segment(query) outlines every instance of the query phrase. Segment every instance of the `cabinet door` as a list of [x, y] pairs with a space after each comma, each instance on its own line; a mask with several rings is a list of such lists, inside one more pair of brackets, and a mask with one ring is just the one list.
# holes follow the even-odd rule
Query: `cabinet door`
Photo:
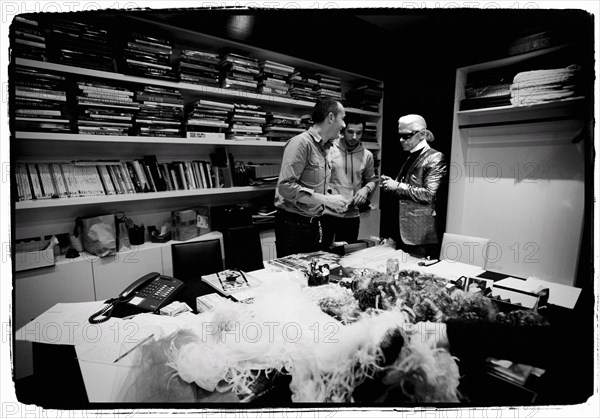
[[260, 237], [262, 250], [263, 260], [264, 261], [272, 260], [277, 258], [275, 243], [275, 235], [274, 230], [265, 230], [260, 232]]
[[96, 300], [104, 300], [115, 297], [126, 287], [137, 279], [148, 273], [153, 272], [163, 273], [161, 247], [152, 247], [143, 249], [135, 248], [133, 250], [120, 252], [117, 255], [98, 259], [92, 264], [94, 283], [96, 294]]
[[[63, 262], [54, 266], [19, 272], [15, 275], [15, 307], [14, 330], [18, 329], [53, 306], [58, 303], [85, 302], [94, 300], [94, 290], [91, 263], [86, 260], [82, 259]], [[15, 378], [20, 379], [33, 373], [31, 350], [31, 342], [17, 341], [14, 348], [14, 362]]]
[[20, 272], [16, 273], [15, 288], [15, 304], [16, 308], [15, 321], [15, 328], [19, 328], [57, 303], [84, 302], [95, 300], [91, 263], [86, 260], [80, 260], [63, 262], [54, 266]]

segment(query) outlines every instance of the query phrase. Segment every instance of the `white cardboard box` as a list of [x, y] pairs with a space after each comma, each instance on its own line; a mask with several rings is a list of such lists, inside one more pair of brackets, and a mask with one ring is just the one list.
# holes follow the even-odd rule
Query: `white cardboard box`
[[48, 246], [46, 249], [34, 251], [15, 252], [15, 270], [20, 271], [27, 270], [55, 265], [54, 250], [53, 246]]

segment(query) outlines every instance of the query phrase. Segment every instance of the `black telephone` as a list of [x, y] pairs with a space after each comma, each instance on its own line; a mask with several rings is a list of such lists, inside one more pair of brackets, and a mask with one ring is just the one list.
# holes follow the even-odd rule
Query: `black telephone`
[[[180, 280], [154, 272], [141, 277], [121, 292], [117, 298], [110, 299], [105, 302], [106, 304], [101, 310], [94, 314], [89, 319], [90, 323], [95, 324], [103, 322], [107, 320], [112, 316], [119, 317], [145, 312], [158, 312], [158, 310], [171, 302], [184, 285]], [[101, 316], [104, 316], [100, 319], [95, 319]]]

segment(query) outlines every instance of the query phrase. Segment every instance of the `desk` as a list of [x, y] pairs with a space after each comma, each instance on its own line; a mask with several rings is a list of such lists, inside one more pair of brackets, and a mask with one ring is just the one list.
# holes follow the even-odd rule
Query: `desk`
[[[87, 398], [81, 402], [88, 401], [93, 404], [101, 403], [111, 403], [115, 401], [114, 394], [119, 392], [119, 383], [124, 381], [123, 367], [107, 365], [90, 364], [86, 362], [79, 361], [79, 377], [76, 376], [68, 380], [75, 386], [79, 385], [83, 382], [87, 390]], [[63, 367], [66, 364], [73, 364], [74, 352], [72, 347], [66, 347], [70, 350], [70, 359], [68, 354], [59, 361], [56, 360], [55, 354], [50, 353], [51, 357], [46, 357], [52, 359], [46, 364], [53, 367], [47, 367], [46, 371], [51, 377], [43, 380], [48, 386], [48, 388], [55, 388], [51, 384], [53, 378], [56, 379], [57, 374], [65, 375], [68, 369], [76, 374], [76, 370], [71, 367], [67, 368]], [[73, 398], [71, 394], [67, 394], [62, 392], [62, 403], [60, 398], [54, 398], [52, 403], [50, 403], [42, 406], [63, 407], [72, 408], [80, 404], [73, 404]], [[91, 384], [95, 382], [100, 383], [111, 382], [111, 385], [102, 384], [95, 388]], [[506, 398], [501, 396], [497, 401], [497, 405], [502, 405]], [[51, 352], [60, 348], [52, 347]], [[269, 279], [263, 280], [264, 283], [268, 283]], [[159, 317], [152, 317], [157, 320]], [[499, 394], [492, 394], [495, 396]]]

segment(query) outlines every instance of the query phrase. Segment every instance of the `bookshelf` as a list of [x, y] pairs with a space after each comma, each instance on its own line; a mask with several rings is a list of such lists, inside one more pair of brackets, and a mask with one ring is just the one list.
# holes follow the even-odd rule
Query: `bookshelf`
[[[215, 147], [225, 147], [237, 160], [246, 162], [279, 163], [285, 143], [265, 141], [238, 141], [223, 139], [170, 138], [144, 136], [122, 136], [16, 131], [12, 139], [13, 161], [23, 163], [58, 162], [101, 159], [132, 160], [147, 155], [155, 155], [160, 162], [194, 158], [206, 158]], [[139, 208], [138, 203], [143, 205], [144, 216], [148, 220], [148, 212], [157, 209], [156, 224], [164, 223], [169, 203], [176, 209], [182, 205], [216, 205], [237, 203], [240, 198], [272, 192], [275, 185], [206, 189], [184, 190], [160, 192], [121, 194], [99, 196], [33, 200], [15, 202], [16, 220], [15, 239], [27, 238], [35, 228], [30, 222], [34, 219], [40, 235], [67, 231], [53, 231], [53, 227], [64, 223], [55, 223], [57, 211], [62, 210], [61, 217], [83, 211], [82, 216], [86, 216], [93, 210], [101, 212], [114, 210], [115, 206], [121, 204], [128, 210], [128, 215], [135, 219]], [[259, 104], [266, 110], [302, 114], [310, 113], [314, 103], [309, 101], [229, 89], [91, 69], [18, 57], [13, 60], [16, 65], [73, 77], [81, 76], [119, 84], [153, 86], [180, 90], [187, 104], [199, 99], [217, 100], [221, 102]], [[346, 92], [351, 86], [364, 81], [381, 83], [371, 78], [239, 43], [137, 17], [127, 16], [124, 19], [128, 25], [138, 26], [147, 31], [158, 30], [169, 35], [178, 52], [183, 46], [217, 50], [234, 50], [258, 59], [267, 59], [294, 66], [302, 70], [319, 71], [342, 79], [342, 91]], [[365, 147], [371, 150], [379, 160], [381, 156], [380, 138], [382, 111], [381, 104], [378, 112], [349, 107], [345, 107], [347, 112], [361, 115], [368, 121], [377, 124], [378, 132], [377, 142], [364, 142]], [[376, 235], [379, 228], [373, 225], [373, 231], [366, 231], [364, 235]], [[378, 192], [372, 203], [378, 212]]]
[[[461, 101], [467, 97], [469, 82], [484, 74], [488, 78], [496, 73], [506, 75], [509, 84], [518, 72], [546, 69], [562, 69], [573, 63], [586, 64], [586, 52], [569, 45], [557, 46], [463, 67], [456, 69], [456, 78], [447, 220], [446, 232], [491, 239], [486, 269], [520, 277], [543, 277], [547, 280], [569, 285], [573, 285], [576, 274], [584, 211], [584, 158], [583, 145], [576, 140], [587, 124], [586, 116], [589, 99], [577, 93], [571, 98], [522, 106], [511, 105], [461, 110]], [[580, 80], [583, 92], [588, 81], [582, 76]]]

